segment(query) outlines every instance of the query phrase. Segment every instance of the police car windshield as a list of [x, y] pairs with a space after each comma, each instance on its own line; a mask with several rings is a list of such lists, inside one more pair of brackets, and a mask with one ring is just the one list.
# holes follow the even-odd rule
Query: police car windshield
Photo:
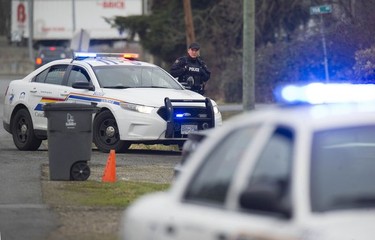
[[125, 66], [101, 66], [93, 67], [94, 71], [96, 75], [100, 85], [104, 88], [115, 88], [119, 89], [126, 88], [157, 88], [182, 89], [182, 87], [169, 75], [163, 70], [159, 68], [155, 67], [141, 66], [137, 65], [133, 66]]

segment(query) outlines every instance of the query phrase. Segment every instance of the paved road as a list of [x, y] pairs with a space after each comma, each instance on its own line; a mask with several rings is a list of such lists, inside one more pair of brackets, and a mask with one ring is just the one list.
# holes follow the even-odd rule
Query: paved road
[[[43, 240], [48, 238], [49, 233], [55, 230], [59, 225], [58, 217], [48, 206], [43, 203], [41, 184], [41, 165], [49, 162], [48, 156], [47, 143], [43, 142], [42, 147], [37, 151], [30, 152], [17, 150], [13, 144], [11, 135], [6, 132], [2, 126], [3, 103], [5, 90], [8, 83], [5, 79], [13, 79], [17, 76], [12, 76], [8, 77], [0, 76], [0, 117], [1, 121], [0, 132], [0, 178], [1, 182], [0, 187], [0, 239], [7, 240]], [[139, 165], [162, 164], [172, 166], [180, 159], [180, 154], [175, 152], [155, 151], [134, 151], [126, 154], [117, 154], [116, 159], [117, 165]], [[108, 157], [108, 153], [102, 153], [94, 150], [89, 164], [105, 165]]]
[[46, 239], [50, 231], [58, 227], [57, 217], [42, 201], [42, 194], [40, 180], [40, 169], [41, 165], [45, 160], [48, 152], [44, 150], [36, 152], [20, 152], [13, 146], [11, 135], [5, 132], [2, 126], [2, 118], [4, 94], [8, 81], [0, 81], [0, 114], [1, 118], [0, 137], [0, 177], [1, 181], [0, 188], [0, 225], [1, 239], [11, 240], [26, 239], [34, 240]]
[[[47, 239], [50, 232], [54, 231], [59, 225], [58, 217], [48, 206], [43, 203], [41, 184], [41, 165], [48, 163], [48, 151], [45, 142], [38, 151], [30, 152], [20, 151], [16, 149], [12, 141], [12, 137], [3, 129], [2, 125], [3, 103], [5, 90], [10, 80], [19, 78], [23, 76], [0, 76], [0, 149], [0, 235], [0, 239], [9, 240], [40, 240]], [[115, 156], [117, 165], [141, 165], [160, 164], [172, 166], [180, 159], [180, 154], [171, 152], [143, 151], [135, 151], [128, 153]], [[94, 150], [91, 157], [90, 164], [100, 164], [105, 165], [108, 155]], [[242, 109], [241, 105], [234, 104], [218, 107], [223, 111], [238, 111]]]

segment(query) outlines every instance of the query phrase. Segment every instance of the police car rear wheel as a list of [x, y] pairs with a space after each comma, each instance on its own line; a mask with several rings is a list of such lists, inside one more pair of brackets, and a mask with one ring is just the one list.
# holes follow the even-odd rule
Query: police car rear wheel
[[29, 113], [26, 109], [22, 109], [18, 110], [13, 118], [12, 123], [12, 135], [14, 143], [19, 150], [28, 151], [34, 151], [38, 149], [40, 147], [42, 140], [37, 138], [34, 132], [34, 130], [31, 117]]
[[117, 124], [115, 119], [111, 112], [107, 111], [103, 111], [97, 115], [94, 121], [93, 128], [93, 136], [94, 142], [98, 149], [103, 152], [109, 152], [112, 148], [117, 152], [123, 152], [127, 150], [131, 146], [127, 142], [121, 141]]

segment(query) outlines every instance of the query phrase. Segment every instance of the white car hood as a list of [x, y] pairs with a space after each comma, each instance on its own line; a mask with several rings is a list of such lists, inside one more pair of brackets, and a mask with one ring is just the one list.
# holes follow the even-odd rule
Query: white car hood
[[375, 210], [370, 210], [342, 211], [336, 213], [332, 213], [320, 214], [309, 223], [308, 230], [303, 234], [306, 238], [303, 239], [340, 240], [371, 240], [375, 239]]
[[149, 106], [156, 107], [164, 106], [164, 99], [167, 97], [171, 99], [199, 100], [204, 100], [205, 97], [195, 92], [187, 90], [164, 89], [160, 88], [129, 88], [127, 89], [103, 89], [104, 97], [108, 97], [113, 99], [117, 99], [121, 101], [132, 103]]

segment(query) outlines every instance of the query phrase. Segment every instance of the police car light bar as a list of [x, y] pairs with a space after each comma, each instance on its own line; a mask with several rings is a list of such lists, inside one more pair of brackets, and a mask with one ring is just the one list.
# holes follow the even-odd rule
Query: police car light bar
[[138, 59], [139, 55], [140, 54], [134, 53], [98, 53], [80, 52], [75, 52], [74, 57], [74, 59], [81, 59], [90, 58], [109, 57], [121, 58], [130, 59]]
[[95, 58], [97, 54], [96, 53], [80, 52], [75, 52], [74, 55], [74, 59], [78, 59], [91, 58]]
[[338, 83], [331, 83], [327, 84], [319, 83], [313, 83], [306, 85], [302, 86], [290, 85], [282, 88], [279, 94], [280, 100], [287, 103], [306, 103], [311, 104], [334, 103], [346, 103], [350, 102], [354, 103], [367, 102], [375, 102], [375, 85], [371, 84], [360, 84]]
[[139, 58], [139, 54], [133, 53], [124, 53], [123, 56], [124, 58], [129, 59], [138, 59]]

